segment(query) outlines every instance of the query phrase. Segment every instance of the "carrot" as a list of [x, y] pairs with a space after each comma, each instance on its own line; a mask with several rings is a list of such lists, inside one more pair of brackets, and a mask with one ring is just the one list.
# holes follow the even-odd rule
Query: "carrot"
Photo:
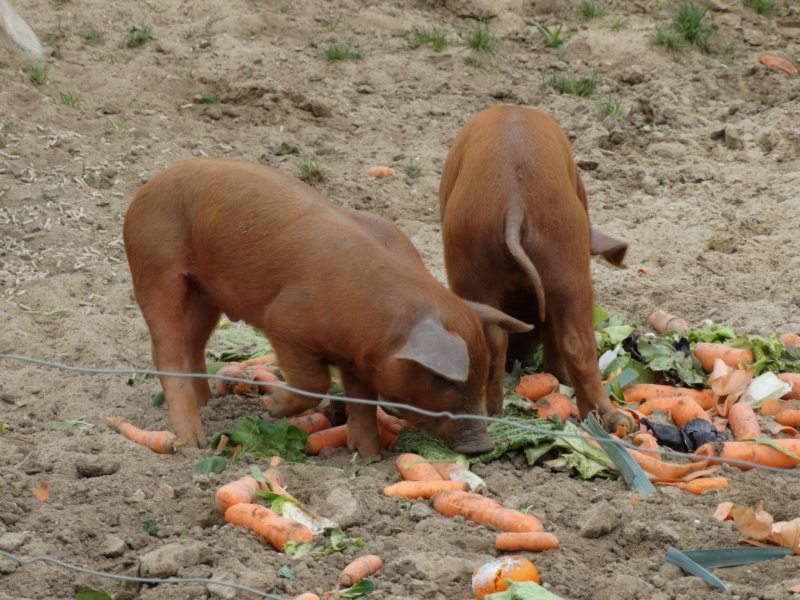
[[249, 359], [242, 362], [240, 364], [242, 368], [246, 368], [255, 366], [260, 365], [265, 365], [277, 362], [277, 356], [273, 353], [263, 356]]
[[653, 458], [641, 452], [625, 448], [644, 471], [656, 476], [659, 479], [680, 479], [693, 472], [703, 469], [708, 465], [708, 461], [702, 461], [689, 464], [680, 464], [667, 462]]
[[736, 441], [743, 439], [755, 439], [761, 437], [761, 427], [752, 408], [747, 404], [743, 402], [736, 402], [729, 410], [728, 415], [730, 427]]
[[668, 485], [698, 495], [702, 494], [703, 492], [715, 489], [728, 489], [728, 480], [724, 477], [714, 477], [712, 478], [701, 478], [686, 482], [654, 482], [658, 485]]
[[650, 314], [647, 319], [647, 324], [651, 326], [657, 333], [663, 333], [667, 331], [675, 331], [685, 335], [689, 332], [689, 327], [686, 321], [674, 315], [659, 310]]
[[639, 432], [633, 436], [633, 443], [649, 456], [661, 461], [662, 455], [658, 452], [647, 452], [647, 450], [660, 450], [657, 440], [650, 432]]
[[779, 339], [787, 346], [800, 347], [800, 335], [793, 333], [788, 333], [781, 335]]
[[678, 427], [683, 427], [684, 424], [693, 419], [700, 418], [711, 423], [711, 417], [691, 398], [686, 397], [680, 399], [676, 404], [670, 413], [672, 419]]
[[386, 449], [391, 451], [395, 448], [397, 444], [398, 436], [380, 426], [379, 425], [378, 431], [382, 446]]
[[446, 492], [437, 495], [434, 499], [433, 509], [446, 516], [452, 516], [461, 515], [466, 519], [478, 524], [491, 524], [502, 531], [511, 532], [542, 532], [543, 528], [540, 522], [532, 515], [504, 509], [500, 503], [476, 494], [464, 492]]
[[228, 508], [236, 504], [252, 504], [255, 499], [255, 492], [263, 488], [261, 484], [249, 475], [240, 479], [224, 485], [217, 490], [215, 497], [216, 505], [219, 511], [224, 514]]
[[376, 555], [366, 555], [356, 559], [347, 565], [340, 574], [340, 587], [351, 587], [356, 583], [376, 573], [383, 565], [381, 558]]
[[540, 418], [546, 418], [552, 415], [558, 415], [562, 423], [566, 422], [572, 411], [572, 401], [567, 395], [555, 392], [542, 397], [533, 404], [530, 408], [538, 410], [538, 414]]
[[393, 496], [402, 497], [410, 499], [423, 498], [428, 499], [435, 495], [439, 494], [446, 491], [466, 491], [469, 485], [465, 482], [460, 482], [446, 481], [441, 480], [417, 481], [402, 481], [392, 485], [388, 486], [384, 489], [384, 494], [388, 496]]
[[443, 479], [433, 466], [422, 457], [416, 454], [407, 453], [399, 456], [396, 462], [397, 469], [405, 481], [435, 481]]
[[791, 390], [782, 396], [783, 399], [800, 400], [800, 373], [782, 373], [777, 376], [780, 380], [792, 386]]
[[[713, 391], [709, 389], [701, 390], [695, 390], [691, 388], [675, 387], [666, 385], [650, 384], [637, 384], [623, 388], [624, 399], [627, 403], [642, 402], [646, 402], [655, 398], [666, 397], [687, 396], [691, 397], [705, 410], [712, 408], [715, 404]], [[638, 410], [641, 412], [641, 406]]]
[[786, 410], [781, 412], [773, 418], [778, 423], [782, 425], [791, 427], [796, 428], [800, 427], [800, 410]]
[[105, 420], [119, 433], [128, 439], [148, 448], [158, 453], [165, 454], [171, 454], [176, 451], [177, 437], [172, 433], [168, 431], [151, 431], [143, 430], [126, 421], [121, 417], [105, 417]]
[[293, 541], [297, 544], [313, 542], [314, 537], [308, 527], [296, 521], [282, 517], [263, 506], [256, 504], [235, 504], [227, 509], [225, 513], [225, 521], [234, 525], [247, 527], [262, 537], [275, 548], [282, 552], [288, 541]]
[[395, 169], [383, 166], [375, 166], [370, 168], [367, 172], [368, 176], [375, 178], [384, 178], [392, 175], [395, 173]]
[[655, 397], [641, 404], [637, 409], [637, 411], [646, 416], [650, 416], [653, 412], [658, 411], [666, 413], [670, 413], [682, 398], [688, 398], [688, 396], [672, 396], [670, 397]]
[[377, 418], [379, 426], [383, 427], [388, 431], [396, 435], [398, 435], [402, 429], [407, 425], [405, 421], [387, 413], [379, 406], [377, 409]]
[[718, 358], [722, 360], [728, 366], [735, 369], [743, 369], [745, 365], [752, 365], [755, 361], [753, 353], [749, 350], [733, 348], [725, 345], [716, 343], [698, 342], [695, 347], [694, 351], [694, 355], [701, 363], [703, 370], [708, 373], [713, 372], [714, 360]]
[[516, 393], [532, 401], [535, 401], [557, 390], [559, 385], [558, 380], [552, 375], [548, 373], [540, 373], [538, 374], [525, 375], [521, 377], [518, 385], [515, 390]]
[[443, 480], [450, 481], [450, 475], [463, 469], [464, 468], [455, 463], [428, 463], [433, 467]]
[[[253, 381], [261, 383], [269, 383], [281, 385], [284, 383], [268, 368], [260, 364], [253, 369]], [[263, 394], [273, 392], [275, 388], [274, 385], [256, 385], [258, 392]]]
[[319, 596], [315, 594], [311, 593], [304, 593], [294, 598], [296, 599], [293, 600], [320, 600]]
[[[246, 393], [251, 389], [251, 385], [241, 382], [235, 382], [225, 381], [221, 379], [216, 379], [216, 389], [219, 394], [223, 396], [231, 394], [241, 395]], [[229, 377], [233, 377], [243, 379], [248, 379], [247, 375], [241, 367], [240, 363], [231, 362], [221, 368], [217, 373], [217, 375]]]
[[[785, 453], [768, 445], [754, 442], [744, 442], [734, 441], [732, 442], [719, 442], [705, 444], [696, 450], [695, 454], [711, 457], [708, 462], [717, 464], [714, 458], [732, 459], [782, 469], [791, 469], [800, 464], [800, 460], [793, 458]], [[772, 443], [800, 457], [800, 439], [774, 439]], [[737, 464], [730, 465], [741, 470], [748, 470], [753, 467]]]
[[487, 489], [486, 482], [476, 474], [455, 463], [429, 463], [445, 481], [463, 481], [468, 483], [470, 492], [478, 492]]
[[531, 551], [536, 552], [559, 548], [559, 542], [555, 535], [549, 533], [539, 532], [511, 533], [506, 532], [496, 535], [496, 549], [500, 551]]
[[305, 452], [306, 454], [317, 455], [324, 447], [337, 448], [347, 446], [347, 424], [334, 427], [313, 433], [308, 436]]
[[798, 69], [789, 61], [783, 58], [771, 56], [763, 56], [758, 59], [761, 64], [770, 68], [773, 68], [787, 75], [798, 75]]
[[791, 403], [783, 400], [769, 399], [763, 401], [760, 410], [762, 416], [774, 416], [785, 410], [788, 410], [792, 407]]
[[311, 415], [303, 416], [298, 416], [287, 419], [287, 425], [292, 425], [311, 434], [331, 428], [331, 424], [327, 417], [321, 413], [312, 413]]

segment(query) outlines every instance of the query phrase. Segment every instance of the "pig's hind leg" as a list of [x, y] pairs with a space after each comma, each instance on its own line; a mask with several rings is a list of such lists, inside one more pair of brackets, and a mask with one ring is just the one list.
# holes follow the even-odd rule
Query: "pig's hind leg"
[[[190, 284], [187, 306], [187, 310], [185, 314], [185, 326], [191, 355], [192, 373], [206, 373], [205, 351], [208, 340], [219, 320], [221, 311], [202, 290]], [[195, 394], [195, 399], [197, 406], [205, 406], [211, 397], [211, 391], [207, 378], [196, 378], [192, 380]]]
[[[348, 417], [348, 450], [357, 451], [362, 459], [383, 455], [383, 449], [378, 431], [377, 418], [377, 406], [368, 404], [347, 403]], [[369, 400], [378, 400], [378, 394], [366, 383], [359, 379], [349, 369], [341, 368], [341, 375], [344, 392], [347, 397]]]
[[[325, 394], [329, 391], [331, 380], [329, 369], [327, 364], [300, 348], [294, 347], [290, 341], [286, 342], [279, 339], [271, 339], [278, 362], [289, 386], [320, 395]], [[268, 410], [271, 416], [277, 418], [294, 415], [315, 407], [322, 401], [319, 397], [309, 396], [283, 389], [276, 389], [271, 394], [273, 402]]]

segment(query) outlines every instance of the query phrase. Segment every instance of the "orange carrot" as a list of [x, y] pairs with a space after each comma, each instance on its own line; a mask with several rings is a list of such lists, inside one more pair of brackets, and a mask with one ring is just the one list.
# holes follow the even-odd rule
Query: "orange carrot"
[[761, 428], [753, 410], [748, 404], [741, 402], [736, 402], [729, 410], [728, 415], [730, 427], [736, 441], [744, 439], [755, 439], [761, 437]]
[[347, 446], [347, 424], [334, 427], [313, 433], [308, 436], [305, 452], [307, 454], [316, 455], [325, 447], [337, 448]]
[[792, 386], [791, 390], [782, 396], [783, 399], [794, 400], [800, 400], [800, 373], [782, 373], [777, 376], [780, 380]]
[[[734, 442], [718, 442], [705, 444], [696, 450], [695, 454], [710, 457], [707, 462], [715, 464], [720, 462], [714, 460], [715, 457], [738, 460], [765, 466], [769, 466], [781, 469], [791, 469], [800, 464], [800, 460], [793, 458], [785, 453], [770, 446], [753, 442]], [[772, 443], [800, 457], [800, 439], [774, 439]], [[730, 465], [741, 470], [750, 470], [750, 466], [735, 464]]]
[[366, 555], [356, 559], [347, 565], [340, 574], [340, 587], [350, 587], [362, 580], [376, 573], [383, 565], [381, 558], [376, 555]]
[[224, 514], [229, 507], [237, 504], [252, 504], [255, 499], [255, 492], [263, 488], [261, 484], [249, 475], [240, 479], [224, 485], [219, 488], [216, 493], [215, 499], [218, 510]]
[[455, 463], [428, 463], [433, 467], [443, 480], [447, 481], [451, 480], [449, 475], [453, 472], [459, 471], [464, 468]]
[[781, 412], [773, 418], [778, 423], [782, 425], [791, 427], [796, 428], [800, 427], [800, 410], [786, 410]]
[[780, 340], [787, 346], [800, 347], [800, 335], [793, 333], [787, 333], [780, 336]]
[[293, 600], [320, 600], [319, 596], [315, 594], [311, 593], [304, 593], [294, 598], [296, 599]]
[[555, 392], [542, 397], [533, 404], [530, 408], [538, 410], [539, 418], [546, 418], [553, 414], [558, 415], [562, 423], [566, 422], [572, 411], [572, 402], [570, 398], [563, 394]]
[[377, 416], [378, 424], [393, 434], [398, 435], [400, 432], [406, 425], [405, 421], [387, 413], [379, 406], [377, 409]]
[[688, 398], [688, 396], [673, 396], [669, 397], [656, 397], [646, 401], [640, 405], [636, 410], [645, 416], [649, 416], [656, 411], [667, 413], [671, 412], [677, 404], [682, 398]]
[[395, 169], [383, 166], [375, 166], [370, 168], [367, 172], [368, 176], [375, 178], [384, 178], [392, 175], [395, 173]]
[[421, 498], [427, 499], [446, 491], [466, 491], [469, 485], [465, 482], [445, 481], [441, 480], [417, 481], [402, 481], [392, 485], [388, 486], [384, 489], [384, 494], [388, 496], [394, 496], [412, 499]]
[[702, 461], [689, 464], [680, 464], [662, 461], [654, 458], [641, 452], [625, 448], [644, 471], [656, 476], [659, 479], [680, 479], [693, 472], [703, 469], [708, 465], [708, 461]]
[[646, 452], [649, 450], [660, 450], [657, 440], [650, 432], [639, 432], [633, 436], [633, 443], [644, 453], [658, 460], [662, 459], [660, 452]]
[[516, 393], [532, 401], [535, 401], [557, 390], [559, 385], [558, 380], [552, 375], [548, 373], [538, 373], [540, 374], [525, 375], [521, 377], [518, 385], [515, 389]]
[[684, 424], [693, 419], [700, 418], [711, 423], [711, 417], [692, 399], [688, 397], [684, 397], [678, 401], [670, 413], [672, 419], [678, 427], [683, 427]]
[[282, 517], [263, 506], [255, 504], [235, 504], [227, 509], [225, 513], [225, 521], [234, 525], [248, 527], [257, 534], [261, 536], [276, 549], [283, 551], [287, 541], [293, 541], [297, 544], [313, 542], [314, 537], [308, 527], [296, 521]]
[[622, 389], [626, 403], [645, 402], [655, 398], [668, 397], [687, 396], [691, 397], [705, 410], [712, 408], [715, 404], [715, 400], [713, 391], [709, 389], [701, 390], [695, 390], [691, 388], [675, 387], [666, 385], [650, 384], [636, 384]]
[[789, 61], [783, 58], [772, 56], [763, 56], [759, 58], [759, 62], [763, 65], [777, 70], [787, 75], [798, 75], [798, 69]]
[[[251, 389], [251, 385], [243, 382], [237, 382], [225, 381], [221, 379], [216, 379], [216, 389], [219, 394], [224, 396], [230, 394], [242, 395], [246, 393]], [[243, 379], [248, 379], [247, 375], [241, 367], [240, 363], [231, 362], [221, 368], [217, 373], [217, 375], [229, 377], [233, 377]]]
[[659, 310], [650, 314], [647, 319], [647, 324], [651, 326], [657, 333], [663, 333], [667, 331], [675, 331], [685, 335], [689, 332], [689, 327], [686, 321], [674, 315]]
[[244, 368], [252, 367], [258, 365], [265, 365], [275, 363], [277, 362], [277, 356], [273, 353], [263, 356], [249, 359], [244, 361], [240, 363], [241, 367]]
[[762, 416], [774, 416], [785, 410], [791, 409], [792, 405], [791, 403], [783, 400], [770, 399], [762, 401], [760, 412]]
[[399, 456], [396, 462], [397, 469], [405, 481], [435, 481], [443, 479], [432, 465], [419, 455], [410, 453], [406, 453]]
[[105, 420], [119, 433], [128, 439], [148, 448], [158, 453], [165, 454], [173, 454], [176, 450], [176, 444], [178, 440], [174, 434], [168, 431], [151, 431], [143, 430], [126, 421], [121, 417], [105, 417]]
[[476, 494], [464, 492], [446, 492], [437, 495], [434, 499], [433, 508], [445, 516], [461, 515], [466, 519], [478, 524], [490, 524], [504, 532], [542, 532], [543, 528], [540, 522], [532, 515], [504, 509], [500, 503]]
[[287, 419], [287, 425], [292, 425], [311, 434], [331, 428], [331, 424], [327, 417], [322, 413], [313, 413], [306, 416], [298, 416]]
[[386, 449], [390, 451], [394, 450], [397, 444], [398, 436], [380, 426], [379, 425], [378, 431], [382, 446]]
[[[264, 384], [268, 383], [282, 385], [283, 383], [269, 368], [261, 365], [258, 365], [253, 370], [253, 381]], [[273, 392], [275, 389], [274, 385], [256, 385], [258, 392], [263, 394]]]
[[701, 478], [686, 482], [662, 482], [656, 481], [656, 485], [667, 485], [676, 487], [682, 490], [687, 491], [693, 494], [699, 495], [706, 491], [714, 489], [728, 489], [728, 480], [724, 477], [714, 477], [712, 478]]
[[755, 361], [753, 353], [749, 350], [734, 348], [716, 343], [698, 342], [695, 347], [694, 355], [701, 363], [703, 370], [708, 373], [713, 372], [714, 360], [718, 358], [722, 360], [726, 365], [735, 369], [743, 369], [747, 365], [752, 365]]
[[536, 552], [559, 548], [559, 542], [555, 535], [549, 533], [539, 532], [526, 532], [524, 533], [501, 533], [496, 536], [496, 549], [500, 551], [531, 551]]

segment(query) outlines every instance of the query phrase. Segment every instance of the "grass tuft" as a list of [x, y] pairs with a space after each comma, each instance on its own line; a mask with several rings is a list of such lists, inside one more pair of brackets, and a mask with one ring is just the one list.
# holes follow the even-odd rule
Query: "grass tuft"
[[478, 21], [473, 24], [472, 30], [468, 32], [462, 31], [457, 32], [470, 49], [488, 54], [493, 55], [499, 43], [498, 39], [490, 33], [488, 23]]
[[552, 30], [546, 26], [542, 25], [536, 24], [537, 29], [542, 36], [544, 40], [545, 47], [550, 48], [556, 48], [559, 58], [566, 48], [566, 41], [569, 36], [565, 34], [562, 37], [563, 22], [558, 27]]
[[96, 46], [101, 40], [104, 34], [104, 32], [96, 27], [93, 23], [85, 21], [81, 23], [81, 24], [78, 30], [79, 34], [83, 37], [85, 45]]
[[568, 74], [554, 73], [548, 78], [543, 77], [541, 85], [542, 89], [552, 88], [561, 93], [585, 97], [593, 95], [600, 84], [600, 76], [593, 73], [586, 72], [578, 78], [575, 74]]
[[327, 178], [327, 173], [321, 166], [317, 157], [313, 155], [310, 155], [306, 157], [299, 159], [297, 163], [300, 179], [309, 183], [317, 183], [322, 181]]
[[32, 64], [26, 68], [26, 72], [31, 82], [32, 82], [38, 85], [41, 85], [45, 83], [47, 79], [47, 70], [46, 66]]
[[611, 29], [615, 31], [624, 29], [628, 27], [628, 21], [622, 18], [616, 18], [611, 24]]
[[76, 97], [70, 92], [61, 92], [59, 89], [58, 92], [62, 103], [71, 108], [75, 108], [78, 101]]
[[618, 121], [624, 121], [627, 116], [628, 108], [622, 99], [617, 97], [608, 96], [596, 102], [596, 108], [601, 121], [602, 121], [610, 117]]
[[589, 0], [580, 0], [577, 6], [577, 9], [584, 19], [590, 19], [603, 16], [606, 12], [606, 6], [603, 4]]
[[361, 49], [350, 47], [352, 46], [336, 43], [332, 43], [322, 49], [320, 53], [320, 57], [332, 62], [334, 61], [355, 60], [361, 59], [364, 54]]
[[415, 49], [424, 45], [430, 45], [434, 51], [439, 52], [446, 47], [449, 43], [446, 32], [435, 27], [429, 29], [423, 28], [415, 29], [407, 35], [404, 41], [404, 45], [410, 49]]
[[757, 14], [766, 16], [773, 14], [776, 10], [778, 4], [777, 0], [742, 0], [743, 5], [754, 10]]
[[219, 104], [219, 100], [217, 96], [214, 95], [207, 92], [200, 92], [195, 98], [198, 103], [203, 104]]
[[679, 50], [688, 45], [700, 47], [703, 51], [710, 52], [709, 39], [714, 33], [714, 29], [704, 19], [710, 7], [705, 4], [701, 5], [692, 0], [682, 0], [677, 5], [666, 8], [672, 22], [668, 25], [657, 27], [654, 36], [654, 43], [663, 45], [669, 50]]
[[655, 31], [653, 40], [656, 45], [663, 45], [668, 51], [681, 51], [686, 47], [686, 43], [671, 26], [657, 26]]
[[412, 177], [418, 176], [421, 172], [422, 168], [420, 159], [412, 159], [402, 165], [402, 167], [407, 176]]
[[152, 28], [144, 23], [140, 25], [134, 25], [128, 28], [125, 42], [127, 47], [132, 48], [140, 46], [149, 40], [153, 40]]

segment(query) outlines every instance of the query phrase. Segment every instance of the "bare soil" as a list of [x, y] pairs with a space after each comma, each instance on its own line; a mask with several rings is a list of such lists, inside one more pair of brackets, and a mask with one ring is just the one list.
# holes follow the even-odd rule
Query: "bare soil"
[[[126, 207], [142, 183], [169, 164], [201, 155], [256, 160], [287, 143], [319, 158], [327, 176], [315, 186], [339, 205], [386, 214], [410, 236], [435, 276], [445, 281], [438, 223], [438, 177], [450, 143], [467, 118], [484, 108], [509, 101], [535, 107], [553, 116], [569, 135], [589, 196], [594, 226], [631, 243], [627, 271], [593, 264], [598, 303], [627, 319], [642, 319], [656, 307], [681, 314], [695, 325], [708, 318], [747, 331], [800, 331], [800, 243], [800, 81], [758, 64], [758, 57], [769, 53], [800, 62], [800, 8], [791, 0], [778, 1], [777, 16], [762, 17], [736, 0], [713, 0], [706, 19], [718, 30], [713, 54], [694, 48], [673, 54], [651, 43], [655, 26], [669, 19], [657, 0], [611, 1], [606, 16], [584, 21], [570, 3], [553, 0], [449, 0], [443, 2], [356, 0], [148, 2], [31, 0], [16, 7], [41, 37], [52, 33], [47, 84], [35, 85], [7, 50], [0, 57], [0, 351], [85, 366], [146, 369], [151, 363], [148, 331], [135, 304], [120, 235]], [[346, 451], [334, 451], [284, 469], [289, 491], [366, 542], [366, 549], [292, 561], [252, 534], [225, 524], [213, 506], [216, 486], [248, 472], [247, 459], [218, 476], [197, 476], [192, 465], [212, 452], [189, 448], [174, 456], [158, 456], [110, 431], [101, 416], [119, 414], [146, 428], [167, 429], [166, 411], [151, 405], [158, 381], [63, 372], [13, 360], [0, 362], [0, 418], [12, 431], [0, 440], [0, 548], [27, 556], [47, 555], [89, 568], [117, 573], [223, 577], [286, 597], [332, 589], [340, 569], [359, 551], [382, 555], [384, 562], [373, 598], [469, 599], [471, 571], [496, 554], [492, 530], [440, 516], [419, 502], [406, 511], [380, 491], [397, 477], [393, 459], [354, 468]], [[797, 557], [716, 571], [732, 588], [727, 595], [663, 562], [666, 546], [691, 549], [736, 545], [738, 532], [711, 519], [718, 501], [763, 505], [779, 519], [800, 516], [800, 484], [796, 476], [725, 469], [731, 488], [697, 497], [665, 488], [633, 505], [623, 481], [585, 481], [506, 459], [475, 469], [508, 508], [529, 507], [561, 541], [561, 549], [531, 556], [548, 588], [568, 600], [731, 598], [770, 600], [789, 598], [788, 588], [800, 582]], [[41, 563], [23, 567], [0, 559], [0, 599], [67, 599], [84, 587], [103, 589], [117, 599], [246, 597], [200, 584], [142, 587], [88, 576]], [[262, 414], [255, 398], [215, 398], [201, 413], [207, 433], [230, 427], [243, 416]], [[598, 95], [584, 99], [540, 88], [543, 77], [588, 71], [602, 78]], [[465, 48], [457, 32], [472, 30], [470, 16], [487, 18], [499, 44], [493, 56]], [[452, 43], [441, 51], [403, 45], [409, 30], [441, 28]], [[626, 120], [599, 119], [595, 104], [607, 94], [621, 97], [630, 109]], [[535, 23], [553, 28], [563, 21], [569, 37], [562, 57], [544, 45]], [[329, 63], [318, 54], [333, 42], [363, 49], [362, 59]], [[132, 49], [123, 43], [130, 25], [151, 25], [153, 38]], [[578, 532], [586, 515], [603, 522], [601, 537], [584, 539]], [[378, 163], [398, 169], [393, 177], [371, 181], [365, 170]], [[51, 423], [82, 418], [95, 426], [89, 429], [50, 430]], [[104, 35], [95, 46], [84, 43], [89, 22]], [[53, 492], [44, 503], [32, 496], [43, 481]], [[144, 534], [142, 519], [157, 521], [157, 536]], [[296, 157], [275, 164], [297, 175]], [[275, 573], [288, 564], [296, 579], [281, 579]], [[404, 171], [413, 159], [422, 167], [416, 177]], [[59, 91], [78, 100], [73, 108], [62, 102]], [[198, 93], [214, 96], [219, 102], [200, 103]]]

